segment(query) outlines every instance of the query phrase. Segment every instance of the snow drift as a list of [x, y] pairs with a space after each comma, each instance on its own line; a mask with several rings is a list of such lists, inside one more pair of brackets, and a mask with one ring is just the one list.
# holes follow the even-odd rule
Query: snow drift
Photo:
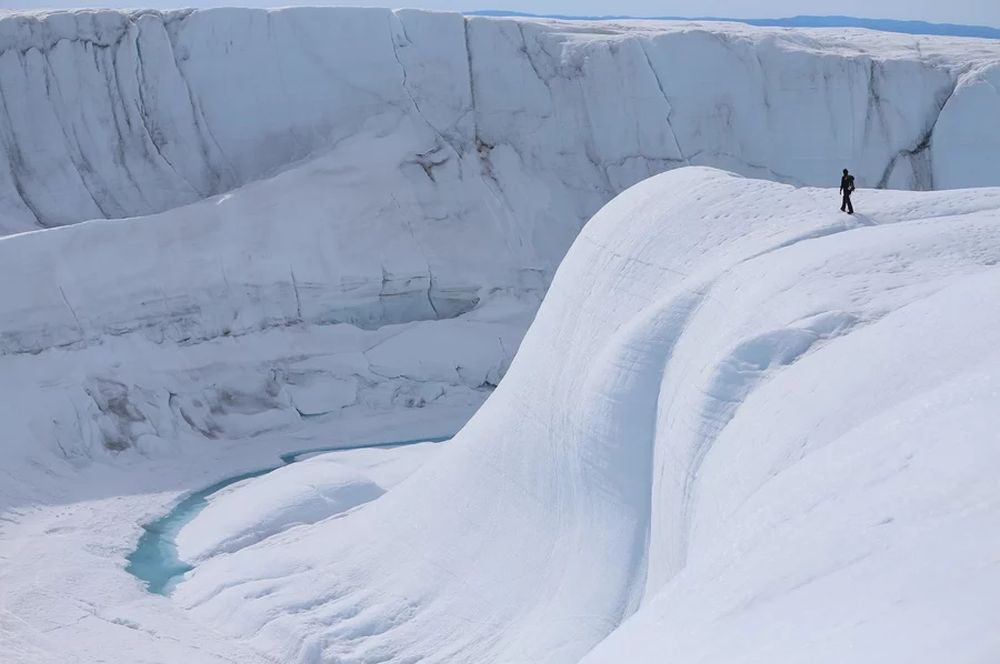
[[[297, 8], [277, 10], [77, 11], [0, 15], [0, 233], [95, 219], [146, 215], [190, 203], [299, 167], [368, 128], [384, 140], [366, 160], [343, 152], [326, 166], [324, 205], [356, 196], [363, 206], [387, 205], [380, 169], [402, 169], [427, 218], [467, 216], [478, 227], [499, 223], [508, 242], [534, 244], [553, 268], [581, 224], [616, 193], [651, 174], [686, 164], [705, 164], [793, 183], [828, 185], [844, 165], [852, 166], [863, 185], [925, 189], [1000, 183], [1000, 172], [992, 159], [999, 142], [991, 121], [999, 109], [1000, 44], [985, 40], [904, 36], [856, 30], [776, 30], [738, 25], [632, 21], [598, 23], [503, 19], [381, 9]], [[352, 170], [380, 186], [353, 191]], [[272, 207], [275, 224], [293, 215]], [[490, 203], [468, 205], [489, 192]]]
[[1000, 189], [933, 193], [865, 192], [857, 201], [864, 214], [852, 218], [830, 210], [830, 192], [747, 179], [705, 168], [689, 168], [648, 179], [612, 201], [585, 227], [563, 264], [505, 379], [455, 440], [398, 487], [352, 513], [290, 530], [197, 566], [175, 596], [195, 617], [286, 662], [654, 662], [666, 652], [677, 662], [842, 661], [983, 662], [1000, 650], [993, 618], [1000, 609], [1000, 572], [997, 568], [1000, 450], [996, 443], [1000, 364]]

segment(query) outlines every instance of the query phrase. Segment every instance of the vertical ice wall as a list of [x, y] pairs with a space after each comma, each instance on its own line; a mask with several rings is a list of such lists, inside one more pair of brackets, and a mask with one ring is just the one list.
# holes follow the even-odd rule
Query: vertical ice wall
[[744, 27], [662, 23], [588, 24], [463, 17], [453, 14], [373, 9], [301, 8], [273, 11], [242, 9], [160, 12], [82, 11], [8, 15], [0, 20], [0, 232], [7, 233], [98, 218], [143, 215], [181, 205], [268, 176], [327, 149], [379, 118], [416, 117], [441, 139], [426, 147], [425, 164], [471, 155], [481, 161], [481, 175], [516, 222], [510, 233], [530, 239], [534, 227], [566, 214], [579, 223], [625, 187], [653, 173], [683, 164], [708, 164], [789, 182], [829, 184], [844, 163], [853, 165], [864, 185], [922, 189], [1000, 183], [1000, 171], [989, 158], [997, 139], [980, 140], [999, 102], [989, 64], [1000, 62], [1000, 47], [984, 41], [881, 35], [863, 32], [779, 31]]

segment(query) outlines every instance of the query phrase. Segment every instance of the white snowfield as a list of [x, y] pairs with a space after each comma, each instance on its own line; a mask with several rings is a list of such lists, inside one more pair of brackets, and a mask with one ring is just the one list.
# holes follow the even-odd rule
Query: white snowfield
[[[569, 252], [505, 379], [461, 432], [413, 475], [377, 499], [351, 512], [286, 531], [196, 566], [173, 597], [193, 618], [281, 662], [505, 662], [560, 663], [677, 662], [987, 662], [999, 655], [1000, 551], [1000, 420], [1000, 188], [928, 193], [863, 192], [854, 218], [830, 209], [830, 190], [798, 188], [692, 167], [651, 178], [612, 201], [586, 226]], [[267, 489], [294, 496], [296, 482], [317, 480], [305, 466], [289, 466]], [[215, 511], [213, 523], [238, 523]]]
[[[333, 212], [351, 217], [355, 228], [394, 214], [421, 225], [431, 220], [464, 218], [488, 239], [492, 231], [541, 255], [541, 268], [554, 268], [577, 230], [600, 206], [629, 185], [662, 170], [694, 163], [787, 182], [830, 187], [843, 166], [853, 167], [863, 186], [922, 189], [998, 185], [1000, 137], [994, 121], [1000, 110], [1000, 43], [986, 40], [895, 35], [860, 30], [788, 30], [680, 22], [570, 22], [486, 18], [406, 10], [337, 8], [231, 9], [168, 12], [91, 10], [0, 14], [0, 234], [95, 219], [148, 215], [286, 174], [271, 189], [301, 186], [314, 206], [306, 214], [325, 219]], [[192, 211], [204, 223], [232, 214], [241, 222], [239, 202], [224, 208]], [[305, 211], [266, 204], [274, 224], [283, 227]], [[357, 135], [369, 134], [360, 152], [349, 145]], [[386, 178], [406, 179], [405, 195]]]
[[[137, 662], [553, 664], [643, 662], [922, 662], [993, 663], [1000, 655], [1000, 530], [1000, 331], [1000, 188], [918, 192], [873, 190], [1000, 186], [1000, 41], [642, 21], [596, 23], [480, 18], [407, 10], [298, 8], [274, 10], [0, 12], [0, 474], [0, 663]], [[150, 594], [122, 569], [142, 530], [182, 496], [231, 476], [276, 465], [279, 451], [448, 435], [489, 398], [453, 443], [312, 458], [223, 490], [177, 535], [178, 554], [195, 567], [171, 599]], [[844, 165], [856, 172], [858, 216], [840, 215], [836, 191], [790, 185], [836, 186]]]

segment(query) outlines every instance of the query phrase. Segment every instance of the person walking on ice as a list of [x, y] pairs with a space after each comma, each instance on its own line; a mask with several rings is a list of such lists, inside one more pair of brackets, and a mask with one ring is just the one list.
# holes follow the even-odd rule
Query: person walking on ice
[[855, 181], [854, 176], [849, 173], [848, 169], [843, 169], [843, 176], [841, 182], [840, 191], [843, 196], [841, 211], [845, 211], [849, 214], [854, 214], [853, 204], [852, 206], [851, 196], [855, 189]]

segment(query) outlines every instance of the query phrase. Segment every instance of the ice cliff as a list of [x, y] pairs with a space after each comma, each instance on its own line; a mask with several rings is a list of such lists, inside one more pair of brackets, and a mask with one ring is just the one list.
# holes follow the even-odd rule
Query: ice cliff
[[[508, 242], [533, 244], [551, 269], [580, 225], [617, 192], [654, 173], [687, 164], [711, 165], [791, 183], [829, 186], [843, 166], [853, 166], [864, 186], [921, 189], [1000, 184], [1000, 172], [993, 157], [1000, 144], [992, 119], [1000, 112], [1000, 45], [987, 41], [890, 35], [857, 30], [776, 30], [733, 25], [656, 22], [587, 23], [503, 19], [381, 9], [299, 8], [269, 11], [245, 9], [161, 12], [80, 11], [0, 16], [0, 232], [8, 233], [93, 219], [146, 215], [216, 195], [303, 165], [366, 130], [385, 141], [332, 159], [324, 179], [327, 200], [343, 201], [352, 171], [376, 182], [382, 167], [402, 170], [422, 205], [419, 221], [464, 215], [476, 227], [499, 223]], [[350, 194], [386, 205], [387, 186]], [[470, 209], [463, 200], [485, 196], [493, 201]], [[275, 210], [275, 224], [288, 216]]]

